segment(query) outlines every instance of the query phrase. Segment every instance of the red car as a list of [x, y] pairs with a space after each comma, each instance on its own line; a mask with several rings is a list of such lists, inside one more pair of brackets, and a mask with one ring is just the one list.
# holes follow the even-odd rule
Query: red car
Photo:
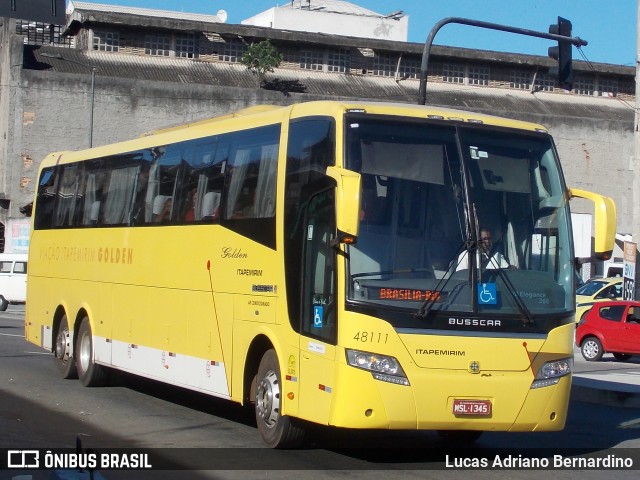
[[610, 352], [617, 360], [626, 361], [633, 355], [640, 355], [640, 301], [609, 301], [594, 304], [577, 326], [575, 341], [577, 346], [581, 348], [581, 353], [586, 361], [599, 361], [605, 352]]

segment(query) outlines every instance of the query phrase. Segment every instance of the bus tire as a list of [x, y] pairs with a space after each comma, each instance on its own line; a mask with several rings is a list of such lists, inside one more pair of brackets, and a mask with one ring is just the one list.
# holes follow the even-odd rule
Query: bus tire
[[73, 379], [77, 378], [77, 371], [74, 357], [72, 356], [71, 347], [73, 341], [66, 314], [61, 319], [57, 332], [54, 349], [54, 362], [63, 379]]
[[107, 380], [107, 371], [104, 367], [95, 363], [94, 360], [93, 338], [89, 318], [85, 316], [82, 320], [77, 338], [76, 349], [76, 362], [79, 379], [85, 387], [93, 387], [105, 385]]
[[7, 301], [4, 297], [0, 295], [0, 311], [6, 311], [9, 305], [9, 301]]
[[270, 349], [265, 353], [260, 362], [256, 379], [255, 418], [260, 435], [266, 445], [272, 448], [294, 448], [300, 446], [304, 438], [304, 430], [290, 417], [281, 415], [282, 379], [277, 356], [274, 350]]

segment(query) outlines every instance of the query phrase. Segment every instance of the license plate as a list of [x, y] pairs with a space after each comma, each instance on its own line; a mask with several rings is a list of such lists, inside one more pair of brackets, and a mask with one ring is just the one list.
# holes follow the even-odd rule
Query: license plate
[[453, 399], [453, 415], [472, 416], [487, 416], [491, 415], [492, 405], [490, 400], [477, 400], [457, 399]]

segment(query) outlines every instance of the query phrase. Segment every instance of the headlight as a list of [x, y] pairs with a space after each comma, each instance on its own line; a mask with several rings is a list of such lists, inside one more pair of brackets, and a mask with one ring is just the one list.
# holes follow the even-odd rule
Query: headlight
[[540, 388], [557, 384], [561, 377], [571, 374], [573, 366], [573, 357], [550, 362], [546, 362], [539, 370], [531, 386], [531, 389]]
[[375, 379], [395, 384], [409, 386], [409, 382], [401, 366], [395, 357], [354, 350], [346, 349], [347, 363], [351, 366], [365, 370], [370, 371]]

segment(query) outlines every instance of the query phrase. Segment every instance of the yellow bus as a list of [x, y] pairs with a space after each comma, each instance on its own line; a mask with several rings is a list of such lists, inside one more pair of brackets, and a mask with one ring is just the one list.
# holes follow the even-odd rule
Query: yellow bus
[[[320, 101], [285, 106], [255, 107], [224, 116], [153, 132], [133, 140], [86, 150], [51, 153], [41, 164], [33, 212], [26, 312], [26, 339], [51, 351], [62, 378], [78, 377], [85, 386], [103, 385], [111, 368], [254, 406], [258, 430], [266, 445], [282, 448], [299, 446], [309, 423], [357, 429], [436, 430], [446, 437], [472, 441], [484, 431], [550, 431], [564, 428], [571, 384], [575, 305], [575, 278], [569, 200], [572, 195], [590, 197], [596, 204], [596, 254], [607, 256], [614, 245], [615, 209], [609, 198], [566, 188], [552, 137], [539, 125], [460, 111], [414, 105], [350, 101]], [[481, 257], [501, 253], [501, 263]]]

